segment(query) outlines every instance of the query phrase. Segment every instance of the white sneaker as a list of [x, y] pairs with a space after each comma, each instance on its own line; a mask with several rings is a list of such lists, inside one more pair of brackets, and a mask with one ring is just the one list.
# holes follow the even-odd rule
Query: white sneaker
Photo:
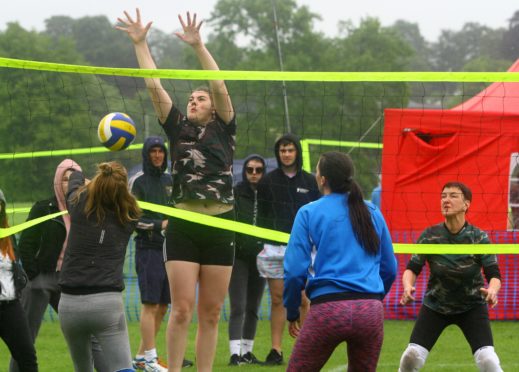
[[160, 364], [160, 363], [157, 357], [151, 361], [146, 361], [145, 364], [144, 370], [150, 372], [168, 372], [168, 368]]

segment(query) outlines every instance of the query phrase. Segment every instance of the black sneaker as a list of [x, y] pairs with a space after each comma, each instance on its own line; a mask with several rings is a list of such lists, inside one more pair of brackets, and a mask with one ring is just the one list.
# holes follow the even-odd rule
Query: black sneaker
[[228, 365], [231, 366], [239, 366], [241, 361], [241, 359], [239, 355], [237, 354], [232, 354], [229, 361]]
[[261, 363], [255, 356], [252, 352], [247, 352], [247, 353], [241, 356], [241, 363], [244, 364], [261, 364]]
[[193, 361], [187, 360], [188, 359], [183, 359], [182, 368], [186, 368], [191, 367], [194, 365]]
[[271, 349], [265, 360], [264, 365], [282, 365], [283, 363], [283, 355], [282, 351], [280, 354], [276, 349]]

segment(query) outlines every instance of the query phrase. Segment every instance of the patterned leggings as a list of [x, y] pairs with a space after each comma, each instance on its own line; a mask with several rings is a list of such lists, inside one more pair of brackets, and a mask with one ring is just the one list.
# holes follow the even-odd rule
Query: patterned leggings
[[348, 365], [348, 372], [359, 371], [366, 372], [375, 371], [380, 354], [383, 338], [383, 306], [380, 300], [342, 300], [312, 305], [297, 340], [289, 362], [287, 372], [304, 372], [320, 371], [337, 346], [344, 341], [347, 343]]

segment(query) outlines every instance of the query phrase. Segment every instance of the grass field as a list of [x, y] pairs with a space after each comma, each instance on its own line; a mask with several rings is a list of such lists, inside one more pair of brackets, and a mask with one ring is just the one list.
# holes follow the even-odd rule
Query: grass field
[[[450, 327], [444, 333], [431, 353], [423, 371], [477, 371], [469, 347], [460, 331], [454, 327]], [[72, 364], [58, 322], [44, 322], [37, 341], [37, 348], [40, 371], [45, 372], [73, 372]], [[405, 349], [413, 325], [413, 321], [385, 321], [385, 336], [382, 353], [379, 363], [378, 371], [397, 371], [401, 353]], [[519, 345], [519, 322], [492, 322], [494, 334], [496, 350], [501, 360], [501, 365], [505, 371], [519, 371], [519, 360], [517, 356], [517, 349]], [[214, 371], [234, 371], [238, 370], [269, 371], [283, 371], [287, 366], [275, 367], [247, 366], [233, 367], [227, 366], [229, 355], [227, 337], [227, 322], [221, 322], [217, 354], [214, 366]], [[259, 359], [263, 359], [269, 351], [269, 321], [260, 321], [255, 346], [255, 353]], [[345, 347], [343, 343], [337, 349], [322, 371], [335, 372], [346, 370]], [[139, 332], [138, 323], [130, 322], [129, 329], [133, 352], [137, 348], [139, 340]], [[9, 353], [4, 344], [0, 342], [0, 372], [8, 371], [8, 365]], [[165, 356], [165, 323], [158, 338], [158, 346], [159, 354]], [[288, 358], [293, 345], [293, 340], [287, 335], [284, 340], [286, 360]], [[194, 346], [192, 341], [189, 345], [186, 355], [187, 359], [194, 359]], [[196, 329], [196, 324], [192, 324], [190, 339], [194, 340]]]

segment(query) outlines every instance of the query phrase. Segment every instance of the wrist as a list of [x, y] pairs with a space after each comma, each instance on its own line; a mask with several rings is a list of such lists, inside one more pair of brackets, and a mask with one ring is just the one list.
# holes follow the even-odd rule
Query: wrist
[[191, 47], [198, 53], [199, 52], [204, 52], [206, 50], [205, 45], [201, 40], [200, 42], [199, 42], [192, 44], [191, 43]]

